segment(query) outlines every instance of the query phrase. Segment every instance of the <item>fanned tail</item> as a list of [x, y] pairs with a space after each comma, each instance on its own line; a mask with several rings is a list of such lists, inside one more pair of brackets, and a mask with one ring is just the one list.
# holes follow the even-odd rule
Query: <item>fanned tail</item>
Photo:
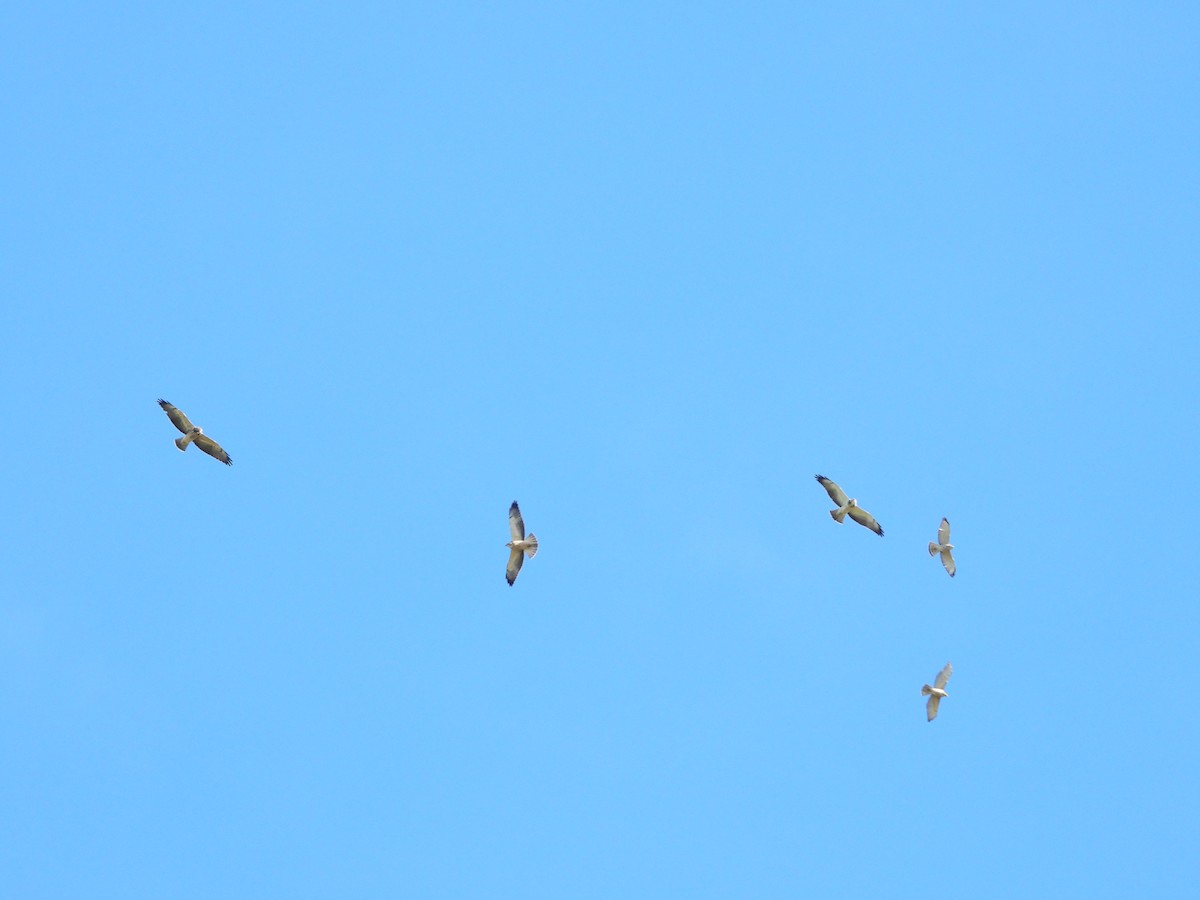
[[528, 558], [532, 558], [536, 555], [538, 548], [538, 544], [536, 536], [532, 533], [530, 533], [525, 540], [528, 545], [525, 550], [525, 553]]
[[833, 519], [840, 524], [843, 523], [847, 514], [848, 510], [844, 509], [836, 509], [830, 511], [830, 514]]
[[179, 450], [185, 452], [188, 445], [194, 440], [194, 434], [189, 434], [175, 440], [174, 442]]
[[932, 687], [928, 684], [924, 684], [921, 690], [921, 695], [930, 695], [932, 692]]
[[940, 551], [937, 543], [933, 542], [928, 543], [928, 551], [931, 556], [935, 556]]

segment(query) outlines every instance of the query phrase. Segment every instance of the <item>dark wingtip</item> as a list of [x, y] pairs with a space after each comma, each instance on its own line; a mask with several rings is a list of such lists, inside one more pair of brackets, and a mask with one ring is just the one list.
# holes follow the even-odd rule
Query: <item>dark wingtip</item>
[[232, 459], [233, 458], [229, 457], [224, 460], [223, 461], [225, 465], [230, 466], [232, 465]]
[[814, 475], [815, 480], [819, 481], [817, 482], [822, 482], [825, 477], [823, 475], [817, 474], [818, 475]]
[[160, 397], [157, 401], [160, 406], [164, 408], [172, 405]]
[[519, 509], [517, 501], [514, 500], [510, 506], [510, 511]]
[[878, 531], [876, 532], [880, 537], [884, 536], [884, 532], [882, 528], [880, 527]]

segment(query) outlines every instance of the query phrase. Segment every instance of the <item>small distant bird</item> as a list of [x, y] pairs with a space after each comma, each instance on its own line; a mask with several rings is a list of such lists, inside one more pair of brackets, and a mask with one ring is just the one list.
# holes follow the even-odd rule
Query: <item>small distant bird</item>
[[856, 522], [871, 530], [882, 537], [884, 533], [882, 528], [871, 514], [857, 505], [857, 500], [848, 497], [842, 489], [833, 481], [821, 475], [815, 475], [816, 479], [825, 489], [833, 502], [839, 507], [830, 511], [830, 515], [839, 524], [843, 523], [847, 513]]
[[936, 676], [932, 687], [928, 684], [922, 685], [921, 694], [929, 697], [926, 707], [927, 711], [927, 721], [932, 721], [937, 716], [940, 700], [948, 695], [944, 688], [953, 672], [952, 665], [948, 661], [945, 666]]
[[199, 449], [227, 465], [233, 464], [231, 458], [221, 447], [218, 443], [204, 434], [201, 428], [193, 425], [183, 412], [163, 399], [159, 399], [158, 403], [178, 430], [185, 436], [174, 441], [179, 451], [186, 451], [188, 444], [194, 442]]
[[944, 516], [938, 528], [938, 542], [929, 542], [928, 548], [931, 557], [940, 553], [942, 563], [950, 576], [954, 577], [957, 569], [951, 551], [955, 546], [949, 542], [950, 532], [950, 524]]
[[538, 542], [536, 536], [530, 533], [526, 539], [525, 526], [517, 502], [513, 501], [509, 511], [509, 522], [512, 541], [504, 545], [510, 549], [510, 555], [506, 571], [506, 579], [509, 586], [513, 585], [522, 566], [525, 556], [532, 558], [536, 555], [538, 548]]

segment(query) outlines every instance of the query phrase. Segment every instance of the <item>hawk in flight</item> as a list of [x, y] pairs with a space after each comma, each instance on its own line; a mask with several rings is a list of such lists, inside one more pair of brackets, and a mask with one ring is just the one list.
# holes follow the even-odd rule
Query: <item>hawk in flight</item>
[[953, 670], [949, 661], [945, 666], [936, 676], [932, 687], [928, 684], [922, 685], [921, 694], [929, 697], [926, 705], [927, 713], [927, 721], [932, 721], [937, 716], [940, 700], [948, 695], [945, 688]]
[[536, 536], [531, 533], [526, 537], [525, 526], [517, 502], [513, 501], [509, 511], [509, 523], [512, 540], [504, 546], [510, 548], [510, 555], [506, 571], [506, 579], [509, 586], [513, 585], [522, 566], [525, 556], [531, 558], [535, 556], [538, 549], [538, 542]]
[[929, 555], [933, 556], [940, 553], [942, 563], [950, 576], [954, 577], [957, 569], [951, 551], [955, 546], [949, 542], [950, 532], [950, 524], [944, 516], [939, 526], [937, 534], [938, 540], [928, 544]]
[[816, 480], [824, 487], [832, 501], [836, 504], [838, 508], [829, 512], [831, 516], [838, 524], [843, 523], [847, 514], [856, 522], [883, 537], [884, 532], [882, 528], [871, 514], [857, 505], [857, 501], [852, 498], [848, 498], [844, 491], [833, 481], [821, 475], [815, 475]]
[[185, 436], [174, 441], [179, 451], [186, 451], [188, 444], [194, 442], [199, 449], [227, 465], [233, 464], [231, 458], [218, 443], [203, 433], [201, 428], [193, 425], [183, 412], [163, 399], [157, 401], [172, 423]]

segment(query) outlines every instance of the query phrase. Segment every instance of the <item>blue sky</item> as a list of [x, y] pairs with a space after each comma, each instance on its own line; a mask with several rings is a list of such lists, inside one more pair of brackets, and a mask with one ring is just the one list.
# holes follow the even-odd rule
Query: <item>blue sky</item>
[[[1192, 4], [836, 4], [45, 4], [0, 11], [0, 143], [4, 514], [0, 540], [0, 895], [25, 898], [1182, 896], [1195, 885], [1197, 620], [1190, 521], [1196, 506], [1198, 13]], [[177, 451], [157, 397], [174, 402], [229, 450], [235, 465]], [[516, 498], [542, 546], [512, 589], [504, 581], [507, 506]], [[832, 522], [814, 472], [832, 476], [879, 518], [887, 536]], [[943, 514], [953, 522], [959, 572], [953, 582], [924, 550]], [[927, 725], [919, 689], [949, 659], [956, 669], [938, 721]]]

